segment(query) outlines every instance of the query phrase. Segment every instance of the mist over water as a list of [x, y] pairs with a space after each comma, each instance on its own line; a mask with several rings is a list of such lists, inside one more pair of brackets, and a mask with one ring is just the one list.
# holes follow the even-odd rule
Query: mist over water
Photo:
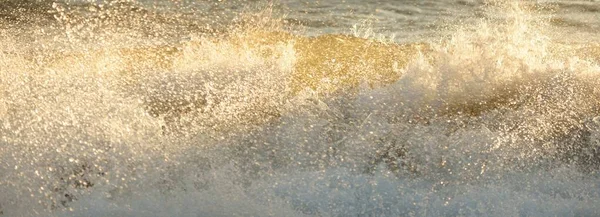
[[596, 216], [600, 215], [600, 89], [599, 3], [592, 1], [555, 1], [533, 2], [490, 1], [320, 2], [281, 1], [277, 2], [133, 1], [5, 1], [0, 10], [0, 216]]

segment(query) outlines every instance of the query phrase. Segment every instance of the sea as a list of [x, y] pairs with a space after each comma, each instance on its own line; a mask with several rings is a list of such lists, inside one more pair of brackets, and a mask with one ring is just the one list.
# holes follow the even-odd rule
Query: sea
[[282, 0], [0, 0], [0, 217], [110, 217], [315, 216], [323, 217], [380, 216], [600, 216], [600, 0]]

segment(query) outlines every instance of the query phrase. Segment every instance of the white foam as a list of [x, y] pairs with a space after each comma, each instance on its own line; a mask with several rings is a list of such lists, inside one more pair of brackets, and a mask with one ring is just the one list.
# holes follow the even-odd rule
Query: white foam
[[[221, 40], [200, 37], [191, 39], [173, 66], [163, 71], [128, 67], [117, 47], [87, 47], [94, 52], [49, 64], [39, 63], [12, 46], [0, 51], [1, 83], [0, 105], [7, 105], [8, 109], [0, 109], [0, 211], [7, 216], [482, 216], [600, 216], [600, 177], [595, 170], [561, 158], [562, 150], [572, 151], [577, 156], [588, 150], [593, 158], [600, 130], [593, 100], [599, 67], [594, 63], [572, 57], [557, 57], [551, 53], [552, 41], [539, 32], [542, 27], [520, 7], [503, 8], [510, 20], [485, 20], [473, 28], [463, 28], [450, 39], [433, 46], [431, 53], [419, 57], [403, 70], [399, 82], [377, 89], [364, 88], [357, 94], [323, 96], [307, 90], [294, 96], [289, 95], [289, 77], [296, 57], [291, 44], [279, 44], [272, 49], [281, 55], [265, 57], [255, 50]], [[156, 98], [172, 102], [185, 101], [192, 97], [204, 97], [203, 108], [178, 116], [160, 115], [152, 118], [145, 106], [146, 100]], [[514, 91], [503, 104], [493, 107], [483, 107], [507, 90]], [[456, 112], [448, 107], [458, 110], [470, 106], [481, 109], [474, 113]], [[19, 45], [5, 34], [2, 43]], [[140, 75], [135, 83], [122, 72]]]

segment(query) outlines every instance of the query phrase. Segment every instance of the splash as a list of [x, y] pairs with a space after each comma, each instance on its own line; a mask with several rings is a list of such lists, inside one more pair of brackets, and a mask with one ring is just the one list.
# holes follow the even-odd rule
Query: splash
[[[518, 4], [500, 4], [504, 17], [499, 20], [492, 19], [481, 22], [474, 29], [460, 28], [453, 37], [435, 46], [431, 54], [421, 56], [404, 69], [399, 81], [385, 88], [364, 92], [361, 99], [367, 103], [361, 109], [375, 111], [384, 119], [399, 125], [413, 122], [443, 132], [450, 138], [460, 135], [469, 128], [484, 137], [483, 141], [457, 145], [450, 147], [442, 142], [442, 147], [459, 153], [481, 153], [484, 162], [490, 161], [501, 169], [515, 170], [525, 165], [545, 164], [560, 165], [555, 159], [582, 164], [587, 168], [597, 168], [597, 151], [594, 145], [590, 145], [590, 136], [595, 129], [594, 118], [598, 116], [596, 92], [598, 65], [584, 53], [579, 56], [564, 56], [560, 53], [552, 53], [563, 44], [554, 44], [549, 37], [541, 34], [544, 23], [531, 17], [530, 13]], [[405, 150], [420, 149], [424, 141], [414, 141], [415, 148], [408, 142], [399, 148], [391, 148], [402, 156], [407, 155]], [[445, 166], [448, 157], [443, 153], [436, 161]], [[481, 171], [490, 169], [490, 163], [478, 162]], [[427, 165], [422, 159], [416, 165]], [[436, 151], [425, 149], [424, 153], [431, 153]], [[397, 135], [395, 137], [416, 137]]]
[[[204, 25], [211, 13], [156, 9], [134, 1], [79, 2], [13, 1], [1, 7], [0, 65], [0, 215], [15, 216], [147, 215], [210, 216], [254, 215], [258, 216], [449, 215], [598, 215], [598, 169], [600, 162], [597, 75], [600, 70], [596, 45], [558, 42], [546, 34], [547, 20], [536, 15], [534, 4], [496, 2], [485, 6], [485, 18], [475, 24], [459, 26], [450, 37], [434, 41], [402, 44], [340, 34], [307, 36], [292, 29], [269, 8], [258, 13], [246, 13]], [[29, 16], [17, 15], [24, 10]]]

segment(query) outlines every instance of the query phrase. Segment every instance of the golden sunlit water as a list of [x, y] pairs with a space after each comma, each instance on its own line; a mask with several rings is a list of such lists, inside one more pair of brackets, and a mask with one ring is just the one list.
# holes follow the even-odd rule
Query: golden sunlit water
[[313, 1], [89, 0], [3, 0], [0, 9], [0, 216], [600, 216], [600, 13], [600, 1]]

